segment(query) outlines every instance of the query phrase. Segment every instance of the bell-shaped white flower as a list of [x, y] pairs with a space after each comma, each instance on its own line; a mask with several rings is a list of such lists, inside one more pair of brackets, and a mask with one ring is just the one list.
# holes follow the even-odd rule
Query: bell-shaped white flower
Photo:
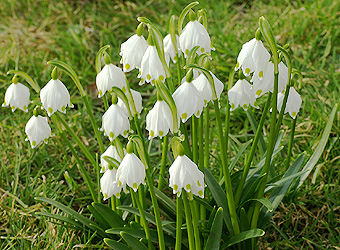
[[256, 100], [254, 92], [251, 85], [247, 80], [243, 79], [244, 80], [238, 80], [234, 86], [229, 90], [228, 94], [229, 102], [231, 107], [230, 110], [233, 110], [240, 106], [245, 110], [247, 110], [248, 106], [250, 105], [258, 109], [258, 105], [256, 104]]
[[114, 195], [118, 198], [120, 198], [121, 187], [118, 186], [118, 183], [115, 182], [116, 180], [117, 169], [113, 168], [114, 169], [108, 169], [103, 175], [100, 180], [100, 186], [102, 194], [104, 198], [103, 199], [104, 201]]
[[136, 33], [135, 35], [131, 36], [128, 40], [121, 44], [121, 49], [120, 56], [122, 56], [121, 63], [123, 63], [123, 68], [124, 72], [129, 72], [132, 70], [136, 68], [140, 68], [142, 59], [145, 52], [148, 47], [148, 45], [145, 39], [142, 35], [140, 36], [139, 37]]
[[191, 49], [196, 46], [200, 46], [201, 47], [197, 50], [197, 54], [201, 55], [199, 54], [206, 52], [210, 53], [212, 48], [210, 37], [206, 29], [201, 23], [196, 20], [194, 21], [189, 21], [187, 25], [185, 27], [180, 35], [179, 40], [180, 48], [184, 54], [185, 58], [187, 57]]
[[15, 80], [14, 81], [7, 89], [5, 93], [5, 99], [3, 105], [2, 103], [2, 107], [5, 107], [10, 106], [12, 110], [13, 113], [17, 108], [25, 112], [28, 112], [28, 108], [29, 100], [30, 95], [29, 88]]
[[116, 181], [114, 182], [117, 182], [119, 187], [121, 187], [126, 191], [127, 191], [126, 184], [130, 187], [136, 192], [140, 184], [146, 185], [145, 184], [145, 178], [146, 174], [145, 171], [145, 167], [141, 160], [131, 151], [133, 151], [133, 147], [129, 148], [129, 144], [128, 143], [127, 150], [127, 154], [126, 154], [118, 168], [117, 172]]
[[43, 117], [39, 115], [37, 116], [33, 115], [27, 123], [25, 127], [25, 132], [27, 136], [26, 141], [30, 140], [31, 147], [34, 148], [42, 141], [46, 142], [47, 144], [47, 139], [52, 136], [50, 126], [49, 126], [47, 117]]
[[[285, 111], [286, 114], [288, 112], [293, 119], [295, 119], [298, 113], [302, 103], [302, 101], [301, 97], [297, 91], [292, 87], [290, 87], [286, 106]], [[282, 93], [278, 93], [277, 106], [278, 111], [280, 112], [281, 110], [282, 105], [284, 97], [284, 94]]]
[[165, 71], [162, 63], [157, 51], [156, 46], [149, 46], [143, 56], [140, 69], [138, 76], [138, 78], [141, 78], [139, 85], [143, 85], [145, 82], [154, 84], [153, 82], [158, 79], [164, 82], [166, 77]]
[[70, 101], [70, 95], [67, 89], [63, 83], [58, 79], [51, 79], [46, 85], [45, 87], [41, 89], [40, 93], [40, 97], [42, 104], [43, 108], [47, 111], [48, 115], [49, 116], [50, 116], [55, 112], [58, 110], [63, 113], [66, 113], [66, 108], [67, 106], [72, 108], [73, 106]]
[[203, 109], [204, 103], [203, 99], [201, 95], [192, 82], [188, 83], [186, 80], [184, 83], [180, 85], [172, 95], [176, 105], [178, 114], [180, 117], [183, 123], [187, 121], [192, 115], [194, 115], [198, 118], [199, 118]]
[[183, 187], [187, 192], [191, 192], [199, 197], [204, 198], [204, 175], [198, 168], [196, 164], [192, 161], [182, 152], [177, 152], [179, 154], [171, 166], [169, 170], [170, 177], [169, 182], [169, 186], [173, 189], [173, 193], [180, 197]]
[[112, 145], [111, 144], [101, 156], [100, 161], [101, 159], [101, 168], [100, 173], [102, 173], [106, 172], [109, 168], [109, 162], [106, 161], [104, 157], [107, 156], [111, 157], [118, 161], [119, 162], [123, 161], [122, 160], [118, 153], [118, 152], [115, 146]]
[[[173, 62], [176, 63], [178, 59], [176, 54], [176, 50], [172, 42], [171, 36], [169, 33], [168, 35], [164, 37], [163, 41], [164, 49], [164, 53], [169, 55]], [[176, 39], [178, 45], [179, 43], [179, 37], [176, 33]], [[178, 55], [180, 58], [181, 53], [180, 49], [177, 49]]]
[[[253, 81], [253, 87], [255, 94], [256, 98], [257, 98], [263, 95], [268, 92], [273, 92], [274, 86], [274, 65], [272, 62], [268, 62], [266, 67], [264, 71], [265, 72], [263, 77], [261, 81], [257, 74], [254, 74], [251, 80], [252, 83]], [[285, 90], [288, 80], [288, 69], [281, 61], [278, 65], [279, 74], [278, 83], [278, 92], [281, 92]]]
[[[142, 105], [142, 97], [140, 93], [141, 92], [136, 91], [132, 89], [131, 90], [132, 97], [136, 108], [137, 114], [138, 112], [139, 116], [143, 108]], [[117, 104], [123, 109], [127, 116], [129, 116], [129, 112], [124, 102], [118, 97], [118, 102]], [[133, 110], [130, 104], [130, 110], [133, 115]], [[125, 94], [128, 95], [126, 92], [125, 90]]]
[[126, 85], [126, 80], [125, 75], [122, 69], [110, 63], [105, 65], [101, 71], [97, 74], [96, 79], [96, 83], [99, 94], [98, 93], [98, 98], [102, 97], [106, 92], [106, 91], [111, 90], [112, 87], [117, 87], [121, 89], [123, 89]]
[[149, 139], [159, 136], [161, 138], [166, 135], [169, 131], [173, 132], [173, 117], [170, 109], [166, 102], [162, 100], [157, 100], [157, 101], [153, 107], [149, 112], [146, 117], [146, 128], [149, 132]]
[[101, 130], [104, 131], [104, 135], [108, 136], [110, 141], [112, 141], [119, 135], [121, 135], [127, 138], [130, 127], [129, 119], [125, 112], [116, 104], [112, 104], [109, 108], [104, 114], [102, 118], [102, 126]]
[[[209, 81], [204, 74], [200, 74], [199, 76], [192, 81], [193, 84], [197, 89], [200, 93], [204, 101], [204, 107], [206, 107], [208, 103], [208, 102], [212, 101], [213, 95], [210, 83], [209, 82]], [[224, 84], [211, 72], [210, 72], [213, 78], [214, 82], [217, 99], [219, 99], [224, 87]]]
[[261, 79], [265, 74], [265, 69], [269, 60], [270, 60], [270, 55], [266, 48], [263, 45], [262, 41], [258, 40], [254, 37], [253, 39], [244, 44], [243, 45], [241, 50], [238, 56], [236, 65], [235, 70], [237, 70], [241, 67], [243, 72], [245, 76], [249, 76], [250, 74], [251, 73], [255, 71], [257, 76]]

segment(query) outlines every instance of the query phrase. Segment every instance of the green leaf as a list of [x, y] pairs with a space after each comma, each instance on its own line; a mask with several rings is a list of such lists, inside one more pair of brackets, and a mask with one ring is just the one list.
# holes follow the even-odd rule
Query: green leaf
[[110, 229], [110, 225], [109, 224], [103, 215], [98, 211], [91, 205], [89, 205], [87, 206], [91, 213], [94, 217], [96, 222], [100, 225], [97, 225], [104, 230], [108, 229], [109, 227]]
[[105, 230], [99, 230], [98, 229], [89, 224], [95, 224], [91, 220], [81, 215], [74, 210], [52, 199], [44, 197], [35, 197], [36, 200], [48, 203], [58, 208], [71, 216], [75, 219], [77, 220], [85, 226], [94, 231], [97, 231], [98, 233], [101, 237], [105, 237], [106, 235], [104, 231]]
[[245, 146], [244, 144], [241, 149], [239, 149], [237, 154], [234, 158], [230, 165], [229, 166], [229, 171], [233, 170], [236, 164], [240, 157], [243, 153], [244, 151], [249, 145], [252, 141], [253, 140], [249, 140], [246, 144], [245, 142]]
[[313, 154], [302, 170], [303, 171], [307, 171], [301, 176], [300, 181], [298, 187], [300, 187], [304, 181], [309, 175], [312, 170], [317, 163], [322, 153], [323, 152], [329, 137], [331, 130], [333, 122], [337, 108], [337, 104], [336, 103], [330, 115], [326, 126], [320, 141], [318, 145]]
[[102, 59], [103, 55], [106, 50], [106, 49], [110, 48], [110, 45], [106, 45], [102, 47], [97, 53], [95, 61], [95, 66], [97, 74], [101, 71], [101, 67]]
[[103, 157], [105, 160], [106, 161], [113, 167], [117, 169], [118, 169], [118, 168], [120, 164], [120, 162], [114, 158], [110, 156], [103, 156]]
[[93, 201], [92, 206], [106, 218], [108, 223], [110, 226], [111, 227], [122, 227], [127, 224], [126, 223], [119, 215], [107, 206], [103, 204], [95, 202], [94, 203]]
[[[155, 189], [155, 193], [158, 201], [159, 201], [159, 206], [161, 207], [164, 203], [164, 205], [167, 209], [168, 213], [170, 213], [167, 217], [176, 218], [176, 206], [175, 202], [161, 191], [159, 189]], [[183, 213], [183, 218], [185, 218], [184, 215]]]
[[38, 93], [40, 92], [40, 88], [38, 84], [26, 73], [21, 71], [15, 70], [10, 70], [6, 73], [9, 74], [17, 74], [15, 75], [20, 76], [26, 80], [34, 90]]
[[199, 2], [193, 2], [189, 4], [183, 9], [183, 10], [180, 15], [178, 23], [178, 30], [179, 36], [182, 32], [182, 28], [184, 19], [190, 10], [195, 6], [199, 4]]
[[121, 243], [114, 240], [108, 238], [104, 238], [104, 242], [112, 249], [117, 250], [131, 250], [131, 248]]
[[52, 218], [56, 220], [64, 222], [70, 226], [72, 226], [71, 225], [80, 229], [82, 229], [82, 224], [78, 222], [67, 217], [56, 214], [49, 213], [45, 212], [37, 212], [35, 214], [47, 217]]
[[[172, 43], [177, 53], [178, 49], [177, 51], [176, 48], [178, 48], [176, 36], [175, 23], [176, 16], [174, 15], [172, 15], [169, 21], [169, 31], [171, 38]], [[179, 59], [178, 57], [177, 60]]]
[[200, 46], [196, 46], [192, 48], [189, 53], [186, 60], [186, 64], [194, 64], [195, 62], [196, 54], [197, 50], [201, 47]]
[[86, 93], [83, 88], [76, 73], [75, 72], [69, 65], [64, 62], [56, 60], [50, 60], [52, 61], [48, 61], [47, 64], [55, 66], [60, 68], [61, 69], [70, 76], [74, 83], [75, 83], [81, 94], [81, 96], [86, 96]]
[[231, 246], [244, 241], [248, 239], [260, 237], [264, 235], [266, 233], [261, 229], [250, 229], [252, 230], [245, 231], [230, 238], [226, 243], [222, 245], [222, 249], [226, 249]]
[[273, 206], [271, 202], [267, 199], [263, 197], [261, 198], [257, 198], [249, 199], [239, 206], [243, 207], [244, 205], [245, 204], [250, 201], [255, 201], [259, 202], [265, 206], [268, 210], [268, 211], [272, 212], [273, 210]]
[[[258, 126], [258, 124], [252, 112], [251, 112], [249, 108], [246, 113], [248, 119], [250, 123], [254, 133], [255, 134], [257, 130]], [[266, 144], [263, 137], [261, 133], [260, 134], [259, 140], [258, 142], [258, 146], [260, 150], [262, 156], [263, 155], [264, 155], [266, 151]]]
[[223, 209], [220, 207], [217, 211], [211, 229], [204, 249], [207, 250], [217, 250], [220, 248], [221, 238], [223, 223]]
[[122, 237], [132, 249], [137, 250], [148, 250], [148, 248], [141, 242], [133, 236], [125, 232], [122, 232], [120, 233]]
[[233, 235], [233, 228], [231, 222], [228, 205], [227, 201], [227, 197], [225, 193], [217, 181], [207, 168], [204, 169], [205, 179], [207, 184], [215, 200], [217, 205], [223, 209], [223, 217], [229, 232]]

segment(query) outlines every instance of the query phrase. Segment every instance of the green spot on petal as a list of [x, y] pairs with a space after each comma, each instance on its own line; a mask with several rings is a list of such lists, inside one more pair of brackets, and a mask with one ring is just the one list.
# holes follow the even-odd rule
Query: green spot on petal
[[187, 114], [185, 113], [182, 114], [182, 119], [185, 120], [186, 120], [187, 116]]
[[245, 71], [245, 74], [249, 74], [250, 73], [250, 69], [248, 67]]
[[36, 144], [36, 141], [33, 141], [32, 144], [34, 146], [36, 146], [37, 142]]
[[104, 165], [102, 168], [102, 171], [106, 170], [105, 169]]
[[48, 111], [51, 115], [53, 113], [53, 109], [50, 107], [49, 106]]
[[259, 90], [256, 91], [256, 96], [260, 96], [262, 92], [263, 91], [259, 89]]
[[165, 76], [161, 75], [159, 76], [159, 80], [164, 81], [164, 77]]
[[133, 183], [133, 189], [137, 189], [137, 183]]
[[205, 51], [205, 50], [202, 46], [201, 48], [201, 52], [204, 53]]
[[24, 110], [27, 110], [28, 109], [26, 105], [24, 106]]
[[48, 139], [46, 138], [44, 140], [47, 144]]
[[11, 106], [11, 109], [14, 110], [15, 108], [15, 106]]
[[200, 180], [197, 180], [197, 184], [200, 188], [201, 186], [201, 185], [199, 181]]
[[199, 109], [196, 114], [196, 116], [199, 116], [200, 114]]
[[122, 90], [125, 94], [126, 91], [125, 86], [123, 86]]
[[66, 108], [65, 105], [64, 105], [61, 110], [63, 111], [61, 112], [65, 112]]
[[141, 83], [144, 83], [144, 78], [141, 78]]
[[259, 73], [259, 77], [262, 78], [263, 76], [263, 71], [260, 71]]
[[154, 137], [154, 131], [151, 130], [150, 133], [150, 137]]
[[112, 132], [110, 132], [110, 137], [109, 135], [110, 138], [114, 138], [114, 133]]
[[130, 65], [128, 64], [126, 64], [125, 67], [126, 70], [129, 70], [130, 69]]
[[235, 104], [233, 102], [231, 105], [231, 109], [234, 109], [235, 108]]
[[175, 191], [176, 193], [178, 189], [178, 185], [174, 185], [173, 188]]
[[207, 101], [208, 100], [204, 99], [204, 105], [207, 105]]
[[164, 132], [163, 131], [159, 131], [159, 136], [163, 136]]
[[200, 195], [198, 196], [203, 196], [203, 191], [201, 190], [199, 190], [198, 194]]
[[245, 104], [243, 105], [243, 109], [247, 109], [248, 106]]
[[191, 185], [189, 184], [187, 184], [186, 187], [187, 190], [191, 190]]
[[118, 186], [121, 186], [122, 184], [120, 180], [119, 181]]
[[102, 90], [99, 90], [99, 96], [102, 96]]
[[104, 195], [105, 198], [108, 198], [108, 196], [106, 192]]
[[117, 193], [116, 196], [118, 198], [120, 198], [120, 193]]
[[239, 68], [239, 63], [238, 61], [235, 67], [238, 68]]
[[148, 74], [147, 75], [147, 79], [150, 80], [151, 80], [151, 76]]
[[123, 134], [126, 136], [128, 133], [128, 131], [126, 129]]
[[185, 51], [186, 56], [187, 55], [189, 54], [189, 50], [187, 48]]
[[292, 113], [293, 118], [297, 117], [295, 116], [297, 115], [295, 111], [293, 112]]

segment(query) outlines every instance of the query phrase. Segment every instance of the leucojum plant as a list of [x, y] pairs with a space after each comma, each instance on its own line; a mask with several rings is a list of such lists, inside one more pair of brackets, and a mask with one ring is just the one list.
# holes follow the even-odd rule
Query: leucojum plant
[[[178, 19], [172, 15], [169, 22], [169, 33], [163, 38], [161, 33], [148, 18], [140, 17], [137, 32], [121, 45], [120, 57], [124, 69], [112, 64], [107, 45], [100, 49], [95, 60], [97, 74], [96, 84], [105, 109], [99, 130], [89, 98], [75, 71], [64, 62], [53, 60], [47, 63], [53, 67], [52, 78], [42, 90], [25, 72], [11, 70], [8, 74], [14, 74], [12, 83], [6, 92], [4, 106], [28, 111], [30, 93], [28, 87], [18, 82], [18, 77], [24, 78], [41, 97], [31, 102], [35, 107], [24, 131], [33, 149], [53, 135], [46, 114], [53, 122], [55, 131], [69, 148], [75, 159], [93, 202], [86, 207], [92, 215], [89, 219], [57, 201], [44, 197], [36, 197], [37, 201], [50, 203], [65, 212], [65, 216], [39, 212], [36, 216], [48, 216], [79, 229], [86, 227], [113, 249], [191, 249], [256, 249], [258, 238], [265, 234], [264, 230], [276, 208], [286, 193], [296, 190], [308, 176], [319, 158], [326, 144], [337, 106], [333, 109], [321, 140], [315, 152], [304, 166], [305, 153], [292, 160], [295, 127], [302, 101], [299, 92], [303, 86], [301, 73], [292, 67], [289, 45], [279, 46], [275, 40], [271, 27], [264, 17], [259, 17], [259, 26], [253, 39], [245, 43], [239, 53], [235, 67], [230, 71], [228, 84], [221, 82], [214, 74], [211, 53], [215, 53], [208, 32], [207, 12], [202, 9], [195, 13], [194, 8], [199, 2], [194, 2], [185, 7]], [[99, 165], [95, 155], [99, 152], [91, 152], [66, 121], [61, 113], [66, 113], [66, 109], [73, 107], [68, 90], [59, 79], [60, 71], [65, 72], [73, 81], [78, 89], [92, 125], [101, 156]], [[250, 140], [239, 146], [230, 142], [230, 116], [240, 106], [246, 113], [254, 133]], [[135, 69], [139, 70], [139, 85], [151, 85], [151, 92], [158, 99], [146, 116], [146, 129], [142, 125], [142, 87], [136, 86], [140, 91], [131, 89], [130, 83], [133, 82]], [[281, 145], [281, 140], [286, 134], [281, 131], [281, 123], [286, 112], [291, 121], [288, 147]], [[151, 160], [155, 139], [161, 142], [161, 156], [155, 160]], [[276, 162], [274, 157], [279, 154], [284, 154], [285, 161]], [[228, 153], [232, 145], [236, 154], [231, 159]], [[186, 16], [190, 20], [182, 30]], [[261, 118], [257, 122], [254, 112]], [[75, 142], [70, 141], [67, 132]], [[87, 170], [90, 164], [92, 172]], [[215, 177], [212, 173], [221, 173]]]

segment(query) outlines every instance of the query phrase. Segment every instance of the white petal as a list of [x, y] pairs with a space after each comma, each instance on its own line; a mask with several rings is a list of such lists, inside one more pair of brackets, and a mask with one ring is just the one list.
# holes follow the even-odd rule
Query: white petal
[[41, 141], [47, 141], [48, 138], [52, 136], [51, 133], [51, 129], [48, 123], [47, 117], [43, 117], [39, 115], [40, 116], [32, 116], [25, 126], [25, 132], [31, 144], [32, 148], [36, 147]]
[[97, 74], [96, 79], [96, 83], [99, 94], [98, 96], [99, 98], [103, 96], [106, 92], [106, 91], [111, 90], [112, 87], [117, 87], [121, 89], [123, 89], [126, 85], [126, 80], [125, 75], [121, 68], [118, 67], [112, 64], [110, 64], [104, 66], [100, 73]]
[[148, 46], [143, 36], [139, 36], [135, 34], [122, 44], [121, 45], [121, 50], [120, 54], [122, 57], [123, 66], [124, 72], [129, 72], [134, 69], [136, 68], [140, 68], [142, 59], [145, 52]]
[[141, 80], [140, 84], [143, 84], [146, 80], [146, 82], [151, 83], [155, 80], [159, 79], [164, 82], [166, 77], [164, 68], [162, 63], [158, 55], [158, 54], [157, 50], [155, 46], [149, 46], [146, 51], [142, 59], [139, 78], [140, 76]]
[[[141, 112], [143, 107], [142, 106], [142, 97], [140, 93], [141, 92], [136, 91], [132, 89], [131, 88], [131, 92], [135, 106], [136, 106], [136, 111], [138, 112], [139, 116]], [[126, 106], [122, 100], [118, 97], [118, 102], [117, 104], [123, 109], [127, 116], [129, 116], [129, 111], [128, 111]], [[133, 111], [131, 105], [130, 107], [130, 111], [133, 115]], [[126, 95], [128, 94], [126, 93], [125, 93]]]
[[3, 102], [2, 107], [5, 107], [10, 106], [12, 109], [13, 112], [16, 108], [18, 108], [24, 112], [28, 112], [28, 108], [29, 100], [30, 95], [29, 88], [24, 85], [20, 83], [15, 84], [13, 83], [6, 89], [4, 104]]

